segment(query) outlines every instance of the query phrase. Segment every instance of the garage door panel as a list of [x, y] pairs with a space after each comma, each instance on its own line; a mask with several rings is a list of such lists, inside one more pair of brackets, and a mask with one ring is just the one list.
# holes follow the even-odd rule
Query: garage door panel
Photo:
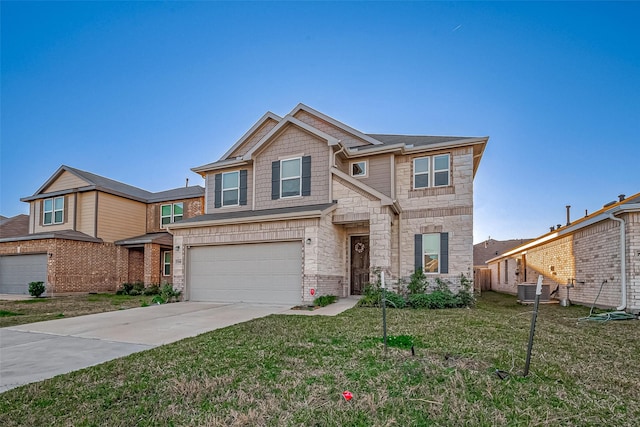
[[13, 294], [28, 294], [28, 283], [37, 281], [47, 282], [47, 258], [46, 254], [30, 254], [26, 255], [0, 256], [0, 293]]
[[188, 285], [191, 301], [201, 301], [276, 303], [299, 304], [301, 300], [301, 291], [302, 251], [301, 242], [277, 242], [253, 244], [198, 247], [189, 249]]

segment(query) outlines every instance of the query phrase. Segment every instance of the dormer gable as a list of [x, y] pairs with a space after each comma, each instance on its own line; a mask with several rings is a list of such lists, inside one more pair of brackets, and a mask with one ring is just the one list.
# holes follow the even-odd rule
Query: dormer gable
[[252, 148], [283, 119], [272, 112], [267, 112], [219, 159], [224, 160], [241, 157]]

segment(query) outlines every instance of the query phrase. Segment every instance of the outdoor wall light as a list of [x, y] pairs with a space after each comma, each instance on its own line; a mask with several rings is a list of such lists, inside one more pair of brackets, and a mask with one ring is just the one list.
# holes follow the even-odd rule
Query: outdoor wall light
[[307, 238], [306, 240], [306, 244], [309, 245], [310, 245], [312, 241], [311, 238]]

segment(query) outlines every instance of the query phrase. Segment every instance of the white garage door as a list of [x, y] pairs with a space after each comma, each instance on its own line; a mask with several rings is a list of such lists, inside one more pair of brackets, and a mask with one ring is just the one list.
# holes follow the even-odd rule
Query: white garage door
[[193, 301], [238, 302], [292, 304], [300, 304], [302, 292], [301, 282], [302, 268], [301, 242], [278, 242], [272, 243], [195, 247], [188, 250], [188, 276], [189, 298]]
[[47, 254], [35, 254], [33, 255], [0, 256], [0, 293], [13, 294], [23, 294], [28, 295], [28, 287], [30, 282], [38, 281], [47, 282]]

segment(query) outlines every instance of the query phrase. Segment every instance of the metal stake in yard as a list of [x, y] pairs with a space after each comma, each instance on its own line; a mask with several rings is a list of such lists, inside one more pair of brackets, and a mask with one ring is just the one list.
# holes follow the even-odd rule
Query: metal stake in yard
[[543, 276], [539, 274], [536, 289], [536, 293], [534, 303], [534, 308], [532, 316], [530, 331], [525, 368], [524, 367], [523, 377], [527, 377], [529, 370], [530, 362], [533, 343], [534, 336], [539, 304], [540, 294], [541, 296]]
[[387, 349], [387, 337], [386, 314], [386, 288], [385, 284], [384, 271], [381, 271], [381, 287], [382, 291], [381, 302], [382, 306], [383, 324], [383, 334], [384, 350], [386, 355]]

